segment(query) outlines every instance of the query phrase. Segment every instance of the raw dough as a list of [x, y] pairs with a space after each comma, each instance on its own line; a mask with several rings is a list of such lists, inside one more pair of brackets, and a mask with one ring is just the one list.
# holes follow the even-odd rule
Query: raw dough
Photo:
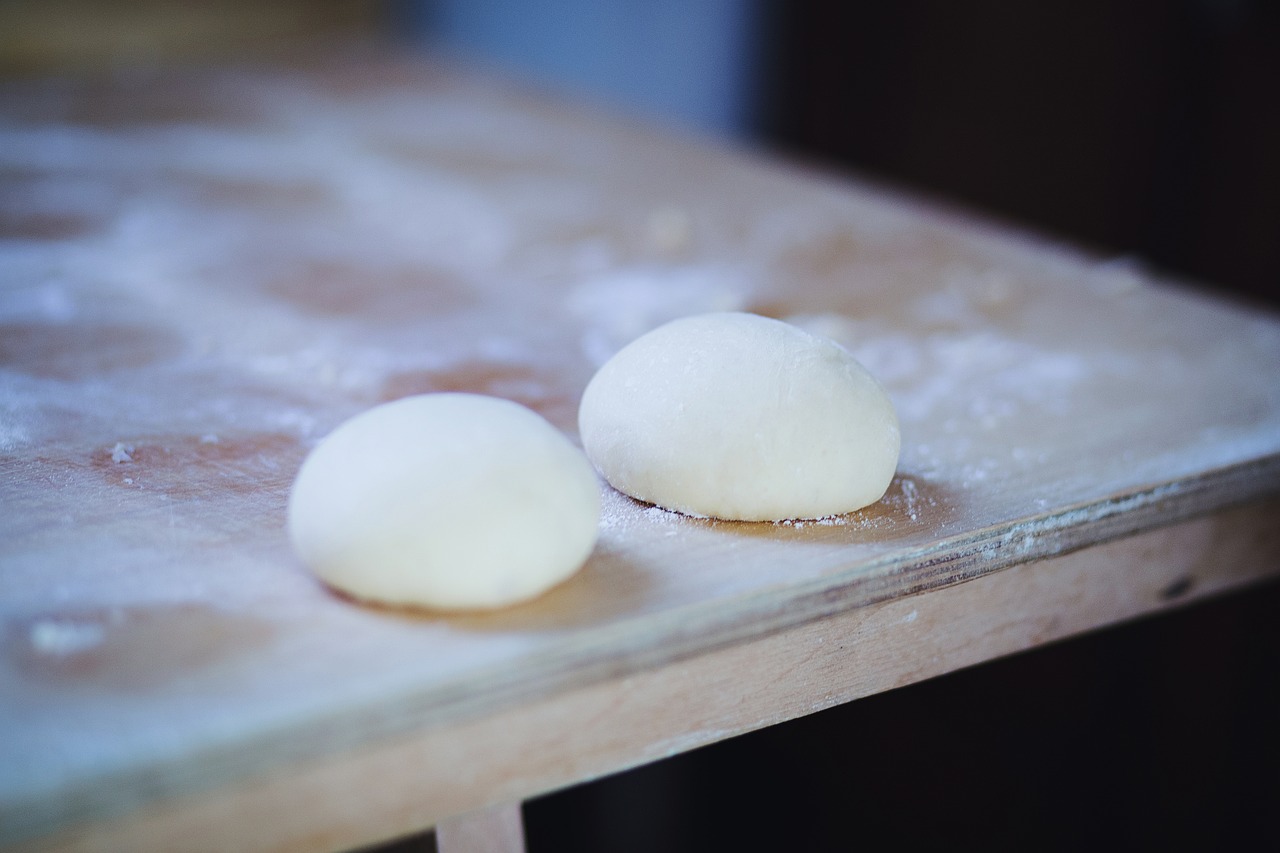
[[613, 487], [643, 501], [689, 514], [752, 521], [818, 518], [852, 511], [881, 499], [896, 469], [900, 445], [898, 420], [888, 395], [862, 366], [841, 346], [777, 320], [744, 313], [715, 313], [682, 318], [647, 333], [621, 350], [596, 373], [584, 392], [579, 414], [580, 433], [588, 456]]
[[298, 555], [323, 581], [358, 598], [444, 609], [494, 608], [534, 597], [574, 573], [590, 554], [597, 534], [600, 508], [599, 484], [588, 462], [570, 441], [537, 414], [511, 401], [477, 395], [448, 393], [409, 397], [374, 408], [342, 424], [308, 455], [295, 481], [289, 505], [288, 530]]

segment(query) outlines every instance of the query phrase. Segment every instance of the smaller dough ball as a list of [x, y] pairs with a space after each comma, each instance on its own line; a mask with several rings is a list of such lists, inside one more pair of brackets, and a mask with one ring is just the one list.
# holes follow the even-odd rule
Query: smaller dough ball
[[596, 540], [600, 508], [599, 482], [584, 456], [566, 437], [537, 414], [508, 400], [469, 394], [442, 393], [409, 397], [376, 407], [345, 422], [312, 451], [300, 469], [289, 501], [288, 528], [296, 553], [323, 581], [360, 599], [441, 609], [493, 609], [531, 598], [571, 576], [587, 559]]
[[744, 313], [715, 313], [681, 318], [639, 337], [603, 365], [587, 386], [579, 409], [579, 427], [587, 455], [612, 486], [638, 499], [689, 514], [744, 521], [770, 521], [824, 517], [853, 511], [881, 499], [893, 477], [900, 450], [899, 424], [890, 399], [865, 368], [837, 344], [780, 321]]

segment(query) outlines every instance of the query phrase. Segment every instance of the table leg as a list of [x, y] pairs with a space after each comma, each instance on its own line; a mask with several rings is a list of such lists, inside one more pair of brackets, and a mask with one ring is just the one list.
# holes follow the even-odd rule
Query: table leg
[[438, 853], [524, 853], [525, 847], [520, 802], [497, 805], [442, 821], [437, 826], [435, 832]]

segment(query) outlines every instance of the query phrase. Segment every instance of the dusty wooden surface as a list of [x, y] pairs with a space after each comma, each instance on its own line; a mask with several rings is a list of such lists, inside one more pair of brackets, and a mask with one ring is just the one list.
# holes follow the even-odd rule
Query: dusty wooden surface
[[[601, 691], [616, 705], [632, 677], [660, 698], [683, 666], [841, 619], [867, 618], [922, 593], [970, 612], [976, 637], [995, 614], [966, 592], [980, 583], [1016, 585], [1027, 611], [1081, 630], [1161, 606], [1137, 591], [1157, 549], [1091, 570], [1136, 603], [1117, 611], [1080, 604], [1086, 594], [1053, 557], [1275, 494], [1280, 460], [1280, 322], [1154, 282], [1127, 262], [1098, 260], [879, 190], [663, 135], [488, 82], [406, 62], [357, 60], [317, 70], [234, 70], [0, 85], [0, 508], [0, 838], [5, 844], [163, 838], [130, 827], [193, 827], [204, 814], [253, 815], [251, 839], [294, 849], [355, 844], [707, 741], [693, 718], [676, 716], [579, 761], [569, 737], [575, 698]], [[672, 316], [731, 307], [783, 317], [841, 340], [885, 383], [903, 419], [903, 462], [885, 501], [862, 512], [817, 523], [766, 525], [690, 520], [607, 493], [600, 546], [582, 573], [536, 602], [489, 616], [445, 617], [359, 607], [320, 587], [291, 556], [281, 527], [289, 483], [306, 450], [344, 418], [384, 400], [422, 391], [466, 388], [530, 404], [573, 436], [577, 397], [594, 368], [629, 339]], [[872, 691], [947, 670], [925, 664], [929, 644], [945, 644], [955, 624], [920, 620], [914, 641], [878, 661]], [[521, 761], [547, 760], [537, 749], [496, 750], [490, 722], [560, 743], [560, 770], [539, 775]], [[765, 701], [782, 709], [724, 723], [717, 737], [790, 715], [786, 665], [777, 663]], [[415, 771], [384, 787], [368, 769], [412, 742]], [[1071, 632], [1053, 629], [990, 645], [995, 655]], [[1244, 553], [1239, 583], [1278, 570]], [[491, 769], [473, 785], [455, 784], [468, 761]], [[875, 656], [875, 637], [862, 636], [858, 654]]]
[[[633, 672], [438, 727], [420, 727], [313, 760], [283, 762], [234, 784], [154, 800], [122, 820], [91, 821], [66, 828], [46, 840], [59, 850], [192, 849], [199, 838], [207, 849], [335, 850], [429, 826], [501, 811], [521, 798], [653, 760], [1072, 635], [1100, 625], [1176, 606], [1275, 574], [1280, 557], [1280, 531], [1271, 522], [1280, 505], [1273, 501], [1203, 517], [1026, 565], [1015, 571], [988, 573], [968, 583], [861, 607], [655, 668]], [[882, 733], [849, 731], [849, 738], [878, 738]]]

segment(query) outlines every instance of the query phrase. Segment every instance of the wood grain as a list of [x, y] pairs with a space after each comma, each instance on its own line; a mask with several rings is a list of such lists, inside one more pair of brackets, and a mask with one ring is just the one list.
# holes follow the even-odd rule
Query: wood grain
[[[1280, 323], [1157, 279], [1128, 260], [1104, 260], [880, 187], [800, 170], [758, 155], [664, 135], [496, 81], [413, 60], [362, 56], [315, 67], [189, 71], [136, 79], [33, 80], [0, 84], [0, 722], [0, 845], [162, 849], [199, 836], [222, 848], [317, 849], [367, 843], [822, 707], [945, 671], [1163, 606], [1151, 589], [1176, 589], [1194, 564], [1193, 597], [1275, 572], [1258, 506], [1280, 486]], [[282, 528], [290, 483], [306, 451], [341, 420], [388, 398], [446, 389], [515, 398], [575, 437], [576, 400], [595, 367], [634, 336], [674, 316], [727, 308], [775, 315], [839, 339], [883, 381], [903, 421], [903, 461], [884, 501], [857, 513], [813, 523], [753, 524], [690, 519], [636, 503], [605, 488], [600, 544], [582, 572], [535, 602], [488, 615], [442, 615], [358, 606], [323, 588], [291, 556]], [[790, 674], [807, 670], [784, 646], [826, 627], [856, 632], [865, 678], [817, 694]], [[908, 641], [867, 625], [910, 602], [920, 615]], [[711, 673], [720, 666], [755, 692], [735, 692]]]

